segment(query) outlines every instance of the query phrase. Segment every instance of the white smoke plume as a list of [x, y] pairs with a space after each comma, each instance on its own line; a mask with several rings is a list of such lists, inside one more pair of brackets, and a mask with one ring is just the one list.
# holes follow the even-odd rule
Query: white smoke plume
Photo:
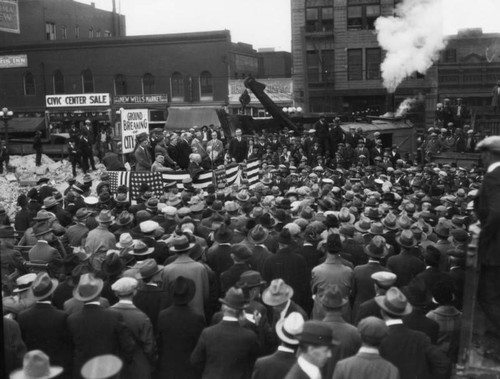
[[407, 77], [416, 72], [424, 74], [438, 57], [441, 50], [447, 45], [443, 32], [442, 19], [443, 15], [442, 6], [442, 0], [405, 0], [396, 7], [396, 16], [379, 17], [375, 24], [379, 45], [387, 52], [381, 68], [384, 87], [392, 94], [402, 81]]
[[414, 106], [418, 100], [416, 97], [414, 98], [407, 98], [401, 102], [401, 103], [395, 113], [395, 117], [404, 117], [408, 111], [410, 111]]

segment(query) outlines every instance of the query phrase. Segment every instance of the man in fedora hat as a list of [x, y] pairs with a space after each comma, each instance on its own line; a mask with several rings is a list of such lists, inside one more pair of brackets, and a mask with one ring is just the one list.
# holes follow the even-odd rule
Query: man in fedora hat
[[396, 237], [396, 241], [400, 248], [399, 254], [390, 257], [387, 261], [387, 268], [397, 275], [397, 279], [394, 285], [399, 288], [406, 286], [411, 280], [421, 272], [425, 270], [425, 264], [417, 255], [420, 251], [415, 248], [417, 242], [411, 229], [407, 229], [402, 231], [400, 235]]
[[191, 363], [200, 368], [203, 372], [202, 377], [206, 379], [233, 378], [250, 378], [255, 360], [261, 352], [257, 335], [253, 332], [241, 326], [238, 321], [243, 316], [243, 312], [246, 307], [247, 303], [242, 290], [231, 287], [220, 301], [222, 304], [223, 320], [219, 323], [204, 329], [191, 356]]
[[103, 248], [107, 250], [115, 247], [116, 243], [116, 239], [113, 233], [109, 232], [109, 228], [115, 217], [110, 214], [112, 213], [108, 210], [102, 210], [96, 218], [95, 220], [99, 223], [98, 227], [90, 231], [86, 239], [85, 246], [85, 250], [88, 254], [92, 254], [96, 253], [99, 249]]
[[229, 269], [220, 274], [221, 293], [226, 293], [228, 289], [232, 287], [237, 283], [240, 278], [241, 274], [251, 269], [251, 268], [248, 262], [252, 256], [252, 252], [250, 248], [244, 244], [241, 243], [231, 246], [231, 257], [234, 263]]
[[302, 332], [304, 319], [300, 313], [296, 312], [292, 312], [289, 316], [279, 321], [276, 325], [276, 332], [281, 342], [276, 351], [272, 354], [258, 359], [255, 364], [253, 370], [252, 379], [279, 379], [284, 378], [296, 361], [296, 353], [299, 343], [297, 336]]
[[250, 265], [256, 270], [262, 273], [265, 261], [272, 256], [272, 254], [264, 243], [269, 237], [269, 233], [267, 229], [262, 226], [263, 225], [258, 224], [253, 228], [249, 231], [247, 239], [253, 245], [252, 250], [252, 254], [249, 261]]
[[84, 302], [84, 306], [82, 310], [70, 315], [67, 320], [68, 327], [73, 338], [74, 352], [74, 366], [73, 364], [74, 377], [77, 377], [83, 364], [91, 358], [103, 354], [113, 354], [123, 357], [128, 363], [132, 359], [136, 344], [134, 340], [131, 332], [127, 327], [121, 314], [115, 310], [102, 308], [98, 300], [103, 287], [103, 281], [92, 274], [85, 274], [80, 277], [79, 284], [75, 287], [73, 295], [75, 299]]
[[383, 321], [375, 317], [368, 317], [360, 321], [357, 328], [361, 337], [362, 345], [356, 355], [338, 362], [333, 375], [333, 379], [354, 379], [361, 378], [376, 379], [380, 378], [395, 379], [399, 379], [399, 373], [397, 368], [391, 363], [381, 357], [378, 348], [388, 333], [388, 328]]
[[28, 350], [41, 350], [50, 356], [54, 364], [62, 366], [65, 369], [64, 378], [71, 378], [71, 373], [70, 371], [72, 358], [71, 353], [71, 336], [67, 328], [67, 314], [60, 310], [55, 309], [51, 303], [52, 296], [58, 285], [58, 280], [50, 278], [47, 273], [39, 273], [33, 282], [29, 291], [36, 302], [32, 307], [21, 312], [18, 316], [17, 320], [23, 336], [24, 341]]
[[380, 346], [380, 355], [398, 368], [401, 379], [445, 378], [449, 378], [450, 362], [444, 353], [432, 345], [430, 340], [424, 333], [409, 329], [403, 322], [402, 318], [412, 312], [412, 306], [408, 302], [406, 297], [397, 287], [391, 287], [384, 296], [379, 296], [374, 298], [382, 310], [381, 312], [384, 319], [389, 330], [388, 335], [383, 341]]
[[152, 370], [157, 359], [157, 352], [155, 339], [153, 329], [151, 322], [147, 316], [133, 304], [132, 299], [135, 294], [138, 287], [138, 283], [137, 279], [129, 277], [124, 277], [119, 279], [112, 284], [111, 289], [120, 300], [110, 308], [116, 310], [123, 315], [125, 323], [130, 330], [136, 342], [136, 347], [133, 354], [133, 358], [131, 362], [125, 362], [123, 374], [122, 378], [139, 378], [150, 379], [152, 376]]
[[195, 243], [190, 241], [184, 234], [173, 238], [170, 251], [175, 253], [177, 256], [176, 260], [164, 267], [161, 275], [163, 288], [167, 289], [178, 276], [183, 276], [194, 281], [196, 289], [194, 298], [190, 301], [189, 305], [193, 311], [201, 315], [205, 315], [205, 307], [209, 298], [209, 288], [208, 273], [206, 268], [202, 263], [194, 261], [189, 255], [190, 250], [194, 247]]
[[[384, 295], [389, 288], [394, 286], [394, 284], [397, 280], [397, 276], [393, 273], [388, 271], [380, 271], [371, 275], [375, 290], [375, 296], [380, 296]], [[371, 316], [382, 318], [380, 311], [380, 308], [374, 298], [370, 298], [372, 299], [367, 300], [360, 305], [354, 321], [354, 325], [356, 325], [364, 318]]]
[[278, 241], [279, 243], [279, 248], [277, 252], [267, 260], [264, 264], [262, 276], [269, 283], [273, 280], [278, 278], [282, 279], [294, 289], [294, 301], [304, 309], [308, 311], [312, 308], [310, 288], [303, 283], [310, 283], [311, 274], [307, 269], [307, 263], [303, 256], [295, 253], [294, 242], [288, 229], [284, 228], [280, 233]]
[[152, 160], [151, 155], [150, 149], [150, 145], [148, 133], [144, 132], [137, 135], [137, 144], [134, 153], [135, 158], [136, 162], [135, 171], [151, 171]]
[[63, 372], [64, 368], [60, 366], [52, 366], [50, 362], [50, 357], [41, 350], [33, 350], [26, 353], [23, 358], [23, 368], [16, 370], [9, 375], [10, 379], [20, 379], [43, 378], [49, 379], [56, 377], [62, 377], [59, 375]]
[[299, 355], [296, 362], [285, 377], [285, 379], [322, 379], [321, 370], [325, 365], [331, 356], [331, 350], [332, 346], [337, 345], [337, 341], [333, 340], [331, 329], [328, 325], [321, 321], [311, 320], [304, 323], [302, 332], [298, 335], [299, 345]]
[[358, 266], [354, 268], [353, 295], [353, 319], [356, 319], [356, 315], [359, 307], [362, 303], [376, 296], [371, 276], [374, 273], [380, 271], [390, 271], [380, 263], [388, 254], [388, 248], [384, 237], [377, 235], [376, 234], [369, 243], [365, 245], [364, 250], [369, 259], [367, 264]]
[[21, 273], [25, 272], [24, 259], [19, 250], [14, 249], [15, 239], [14, 229], [11, 227], [0, 227], [0, 264], [2, 285], [10, 286], [11, 282], [8, 277], [16, 272], [16, 270]]
[[138, 268], [138, 279], [142, 280], [143, 285], [137, 288], [136, 292], [133, 298], [133, 302], [135, 306], [147, 315], [151, 322], [155, 333], [157, 329], [158, 316], [161, 311], [171, 305], [172, 300], [170, 295], [168, 289], [163, 288], [161, 275], [162, 273], [163, 266], [158, 265], [156, 261], [152, 258], [148, 258], [137, 263], [134, 267]]
[[47, 197], [43, 200], [43, 204], [41, 209], [43, 209], [52, 214], [59, 222], [63, 227], [67, 227], [72, 221], [72, 217], [71, 214], [62, 208], [53, 195]]
[[[339, 233], [333, 233], [328, 236], [325, 246], [327, 252], [327, 256], [325, 262], [313, 268], [311, 282], [311, 292], [315, 295], [314, 304], [312, 315], [313, 319], [319, 320], [323, 319], [325, 315], [325, 311], [320, 302], [320, 298], [329, 285], [336, 285], [338, 289], [342, 292], [345, 298], [349, 297], [352, 289], [353, 271], [351, 267], [345, 265], [340, 256], [342, 248]], [[343, 308], [344, 316], [350, 320], [350, 306], [344, 301]]]
[[37, 198], [39, 204], [43, 204], [44, 199], [48, 197], [53, 195], [55, 188], [50, 185], [50, 179], [47, 177], [41, 177], [37, 182], [38, 189]]
[[50, 270], [56, 270], [62, 262], [62, 257], [60, 252], [49, 244], [57, 237], [54, 236], [53, 231], [47, 224], [40, 225], [33, 228], [34, 235], [37, 239], [37, 243], [28, 251], [29, 262], [36, 263], [48, 264]]
[[64, 235], [61, 240], [63, 244], [69, 247], [73, 247], [82, 246], [82, 243], [89, 231], [89, 229], [86, 224], [86, 220], [90, 215], [89, 211], [85, 208], [79, 208], [76, 212], [73, 218], [74, 224], [68, 227]]
[[223, 222], [214, 233], [213, 237], [215, 242], [211, 249], [210, 248], [207, 254], [207, 262], [210, 267], [218, 276], [232, 266], [233, 262], [230, 255], [231, 253], [231, 242], [233, 237], [234, 231], [230, 228]]
[[188, 304], [193, 299], [196, 290], [194, 281], [183, 276], [178, 276], [171, 284], [169, 288], [173, 303], [170, 307], [161, 311], [158, 318], [158, 325], [157, 329], [159, 354], [158, 377], [166, 377], [192, 379], [199, 378], [199, 373], [196, 369], [190, 362], [190, 356], [195, 347], [201, 333], [205, 325], [205, 320], [203, 316], [192, 311]]
[[353, 355], [357, 352], [361, 345], [361, 341], [358, 330], [352, 325], [346, 322], [342, 316], [342, 309], [349, 300], [343, 294], [338, 285], [334, 284], [327, 287], [319, 298], [319, 302], [325, 311], [325, 317], [322, 321], [331, 327], [333, 339], [339, 343], [332, 348], [332, 355], [325, 366], [323, 372], [325, 378], [331, 378], [338, 361]]
[[29, 290], [33, 282], [36, 278], [37, 274], [33, 273], [29, 273], [18, 277], [15, 281], [15, 285], [13, 286], [12, 293], [8, 297], [6, 293], [2, 299], [2, 304], [5, 315], [10, 315], [8, 316], [14, 318], [22, 311], [31, 308], [35, 302]]

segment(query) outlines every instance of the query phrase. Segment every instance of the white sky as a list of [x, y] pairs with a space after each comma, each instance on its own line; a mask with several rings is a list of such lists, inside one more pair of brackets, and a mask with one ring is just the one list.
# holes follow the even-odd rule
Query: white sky
[[[291, 0], [115, 0], [117, 7], [126, 17], [128, 35], [140, 35], [208, 31], [228, 29], [231, 33], [232, 42], [243, 42], [252, 44], [256, 48], [274, 47], [277, 51], [283, 50], [291, 51], [291, 23], [290, 4]], [[443, 17], [443, 29], [446, 34], [456, 34], [458, 29], [473, 27], [482, 27], [484, 32], [500, 32], [500, 0], [443, 0], [444, 4]], [[77, 0], [88, 4], [95, 1], [96, 8], [112, 10], [112, 0]]]

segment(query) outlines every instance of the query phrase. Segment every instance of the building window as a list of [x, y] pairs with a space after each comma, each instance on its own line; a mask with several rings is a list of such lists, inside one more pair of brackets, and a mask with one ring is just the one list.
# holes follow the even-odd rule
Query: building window
[[127, 85], [125, 76], [121, 74], [119, 74], [115, 76], [115, 84], [114, 82], [115, 90], [115, 95], [123, 95], [127, 94]]
[[184, 95], [185, 97], [184, 88], [184, 80], [182, 74], [181, 74], [177, 72], [173, 74], [172, 75], [171, 79], [172, 93], [172, 101], [184, 101]]
[[32, 96], [36, 95], [35, 79], [32, 73], [30, 72], [26, 72], [24, 76], [24, 92], [25, 96]]
[[89, 30], [89, 38], [93, 38], [94, 36], [94, 31], [92, 27], [90, 27]]
[[56, 24], [51, 22], [46, 22], [46, 40], [56, 40]]
[[92, 71], [89, 69], [82, 71], [82, 83], [83, 93], [93, 93], [94, 91], [94, 81]]
[[444, 51], [443, 58], [444, 63], [456, 63], [457, 61], [457, 53], [456, 49], [447, 49]]
[[307, 73], [308, 81], [311, 82], [315, 83], [320, 81], [319, 70], [319, 56], [318, 51], [313, 50], [315, 51], [307, 51], [306, 58], [307, 69]]
[[75, 32], [75, 39], [79, 39], [80, 37], [80, 27], [77, 25], [76, 25], [74, 30]]
[[381, 77], [380, 67], [381, 61], [381, 48], [368, 48], [365, 50], [366, 62], [366, 79], [369, 80], [380, 79]]
[[61, 39], [66, 40], [67, 40], [67, 28], [64, 24], [61, 28]]
[[99, 28], [96, 32], [96, 37], [99, 38], [101, 37], [101, 31]]
[[333, 30], [333, 7], [311, 7], [306, 9], [306, 32], [324, 32]]
[[[351, 30], [368, 29], [374, 29], [374, 25], [375, 21], [380, 15], [380, 1], [375, 1], [369, 0], [370, 4], [365, 4], [359, 5], [359, 1], [356, 1], [356, 5], [349, 5], [347, 11], [347, 28]], [[354, 3], [354, 0], [350, 0], [349, 3]]]
[[211, 72], [205, 71], [200, 74], [200, 100], [213, 100], [213, 84]]
[[335, 66], [334, 59], [334, 50], [322, 50], [321, 53], [321, 68], [322, 80], [325, 81], [333, 81], [334, 79], [334, 70]]
[[64, 85], [64, 78], [62, 72], [58, 70], [54, 72], [53, 78], [54, 94], [62, 94], [65, 92]]
[[151, 73], [148, 73], [144, 74], [142, 82], [143, 86], [143, 94], [154, 94], [155, 92], [155, 82], [154, 77]]
[[348, 67], [348, 80], [363, 80], [362, 69], [363, 64], [362, 61], [362, 49], [349, 49], [347, 53]]

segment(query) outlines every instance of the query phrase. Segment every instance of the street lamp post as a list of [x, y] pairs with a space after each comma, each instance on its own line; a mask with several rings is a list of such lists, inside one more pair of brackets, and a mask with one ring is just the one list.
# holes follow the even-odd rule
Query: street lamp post
[[7, 146], [8, 138], [8, 121], [13, 118], [13, 112], [6, 107], [4, 107], [0, 112], [0, 119], [2, 119], [4, 123], [5, 141], [6, 146]]

